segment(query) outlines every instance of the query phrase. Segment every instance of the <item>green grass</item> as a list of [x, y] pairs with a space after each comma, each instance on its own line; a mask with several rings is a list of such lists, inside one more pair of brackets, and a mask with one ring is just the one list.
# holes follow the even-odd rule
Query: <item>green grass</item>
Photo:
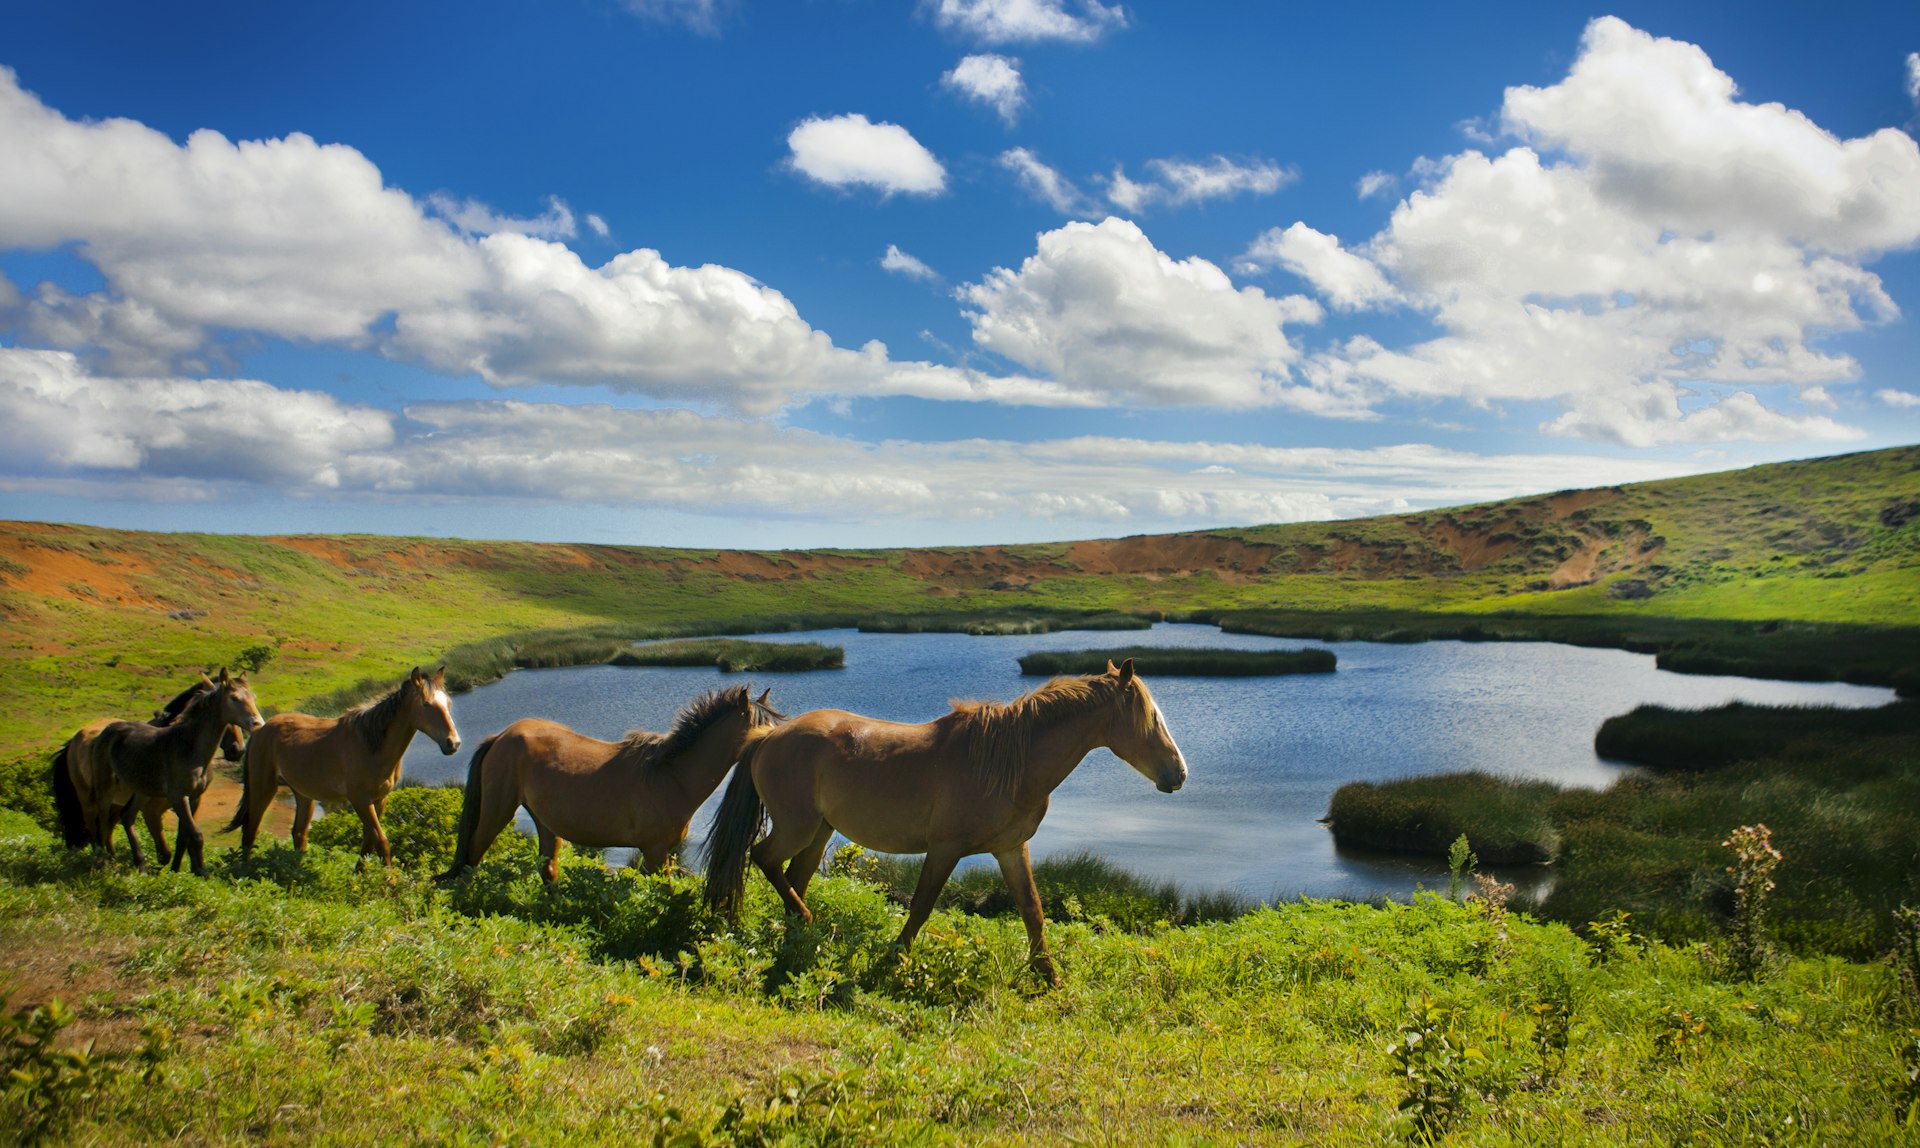
[[1416, 1092], [1431, 1103], [1425, 1134], [1455, 1144], [1700, 1142], [1895, 1143], [1916, 1103], [1902, 1054], [1918, 1015], [1885, 965], [1792, 959], [1759, 983], [1726, 980], [1695, 952], [1654, 942], [1582, 941], [1573, 932], [1426, 895], [1406, 907], [1297, 902], [1217, 923], [1126, 931], [1092, 916], [1049, 926], [1065, 984], [1044, 992], [1024, 970], [1025, 939], [1017, 920], [938, 912], [906, 962], [887, 951], [901, 911], [873, 884], [829, 875], [812, 886], [813, 925], [783, 920], [762, 881], [737, 927], [706, 915], [696, 882], [683, 875], [640, 877], [571, 858], [551, 891], [518, 859], [487, 865], [442, 889], [411, 868], [357, 870], [347, 853], [266, 848], [249, 874], [220, 857], [209, 880], [95, 869], [16, 817], [0, 814], [0, 951], [32, 975], [11, 1006], [67, 999], [100, 1067], [84, 1101], [37, 1082], [5, 1093], [0, 1141], [19, 1138], [25, 1106], [36, 1103], [58, 1142], [558, 1142], [592, 1144], [1420, 1143], [1424, 1130], [1400, 1109]]
[[1015, 610], [909, 615], [882, 615], [862, 617], [857, 624], [862, 633], [963, 633], [975, 636], [997, 636], [1045, 633], [1070, 630], [1101, 631], [1147, 630], [1153, 625], [1153, 617], [1110, 611], [1066, 612], [1037, 608]]
[[1127, 647], [1107, 650], [1045, 651], [1029, 653], [1018, 658], [1023, 675], [1093, 674], [1105, 672], [1107, 666], [1131, 658], [1142, 675], [1231, 676], [1254, 676], [1333, 672], [1337, 666], [1334, 653], [1319, 649], [1260, 651], [1207, 648]]
[[716, 666], [724, 672], [795, 672], [843, 668], [844, 648], [813, 643], [773, 643], [723, 638], [719, 639], [683, 639], [624, 648], [611, 659], [612, 664], [623, 666]]
[[1558, 840], [1554, 881], [1536, 910], [1550, 918], [1576, 924], [1613, 909], [1629, 910], [1651, 931], [1674, 942], [1706, 939], [1717, 932], [1733, 908], [1728, 852], [1721, 844], [1736, 826], [1765, 823], [1786, 860], [1777, 874], [1773, 908], [1779, 938], [1799, 950], [1867, 958], [1887, 948], [1892, 911], [1904, 902], [1920, 904], [1920, 705], [1903, 701], [1878, 710], [1849, 711], [1741, 706], [1694, 713], [1643, 709], [1616, 721], [1616, 752], [1643, 759], [1666, 772], [1629, 774], [1602, 792], [1465, 774], [1342, 787], [1330, 812], [1340, 840], [1439, 858], [1459, 832], [1489, 861], [1518, 825], [1537, 825], [1536, 841]]

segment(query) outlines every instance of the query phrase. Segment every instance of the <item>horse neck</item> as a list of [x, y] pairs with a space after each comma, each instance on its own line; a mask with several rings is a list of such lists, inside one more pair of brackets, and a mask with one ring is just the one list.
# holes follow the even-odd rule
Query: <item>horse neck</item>
[[162, 730], [161, 737], [175, 739], [175, 744], [189, 747], [191, 760], [198, 764], [210, 762], [228, 725], [221, 706], [211, 696], [202, 700], [199, 705], [169, 726]]
[[742, 740], [732, 720], [717, 723], [671, 761], [656, 763], [654, 768], [670, 778], [684, 803], [687, 818], [716, 789], [727, 771], [740, 756]]
[[1051, 711], [1036, 718], [1030, 727], [1025, 772], [1017, 786], [1017, 794], [1024, 801], [1044, 798], [1062, 783], [1091, 751], [1107, 743], [1108, 701], [1099, 701], [1094, 704]]
[[416, 729], [415, 712], [419, 702], [414, 698], [407, 698], [398, 706], [382, 736], [380, 747], [376, 755], [376, 763], [385, 766], [390, 771], [397, 769], [400, 761], [412, 739]]

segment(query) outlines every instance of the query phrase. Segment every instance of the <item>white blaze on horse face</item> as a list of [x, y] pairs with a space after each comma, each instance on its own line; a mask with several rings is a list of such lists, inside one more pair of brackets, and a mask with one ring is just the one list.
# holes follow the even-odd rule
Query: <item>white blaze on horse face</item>
[[1160, 747], [1164, 755], [1157, 784], [1163, 792], [1173, 792], [1182, 786], [1188, 775], [1188, 769], [1182, 752], [1175, 741], [1158, 705], [1149, 695], [1149, 703], [1153, 712], [1153, 727], [1163, 745]]
[[445, 734], [436, 738], [444, 755], [451, 755], [457, 752], [462, 742], [451, 713], [450, 698], [444, 688], [434, 687], [428, 691], [430, 706], [444, 723]]

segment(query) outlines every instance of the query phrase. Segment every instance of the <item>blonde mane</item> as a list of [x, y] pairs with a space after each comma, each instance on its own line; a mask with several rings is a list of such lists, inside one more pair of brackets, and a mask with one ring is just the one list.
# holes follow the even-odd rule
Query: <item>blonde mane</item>
[[664, 733], [639, 729], [630, 730], [622, 740], [622, 753], [639, 753], [651, 767], [662, 768], [669, 766], [713, 725], [744, 703], [753, 704], [752, 726], [770, 724], [766, 716], [774, 711], [750, 701], [746, 687], [742, 685], [706, 692], [683, 707], [676, 716], [672, 729]]
[[1038, 729], [1069, 714], [1080, 713], [1112, 702], [1130, 687], [1137, 688], [1148, 704], [1140, 706], [1135, 718], [1144, 733], [1153, 709], [1145, 684], [1136, 677], [1125, 682], [1108, 675], [1056, 678], [1005, 704], [975, 700], [954, 700], [948, 719], [965, 747], [968, 762], [991, 796], [1012, 791], [1027, 770], [1028, 751]]

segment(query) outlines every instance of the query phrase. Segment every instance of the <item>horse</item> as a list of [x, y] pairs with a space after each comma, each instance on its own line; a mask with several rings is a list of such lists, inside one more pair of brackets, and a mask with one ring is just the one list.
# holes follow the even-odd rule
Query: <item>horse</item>
[[[104, 801], [111, 784], [111, 766], [93, 753], [99, 735], [115, 719], [98, 719], [84, 726], [64, 743], [51, 760], [51, 780], [63, 835], [68, 847], [103, 846], [109, 858], [113, 855], [112, 836], [101, 827], [110, 827], [112, 819]], [[158, 865], [166, 866], [175, 855], [168, 847], [162, 818], [170, 803], [163, 796], [143, 800], [139, 808], [155, 847]], [[214, 689], [214, 683], [204, 675], [159, 709], [149, 723], [156, 727], [171, 726], [192, 700]], [[246, 733], [237, 725], [228, 725], [220, 737], [219, 752], [229, 762], [240, 762], [244, 750]], [[145, 865], [136, 839], [129, 833], [129, 845], [137, 865]], [[204, 786], [188, 795], [192, 810], [197, 816]]]
[[264, 724], [244, 674], [232, 678], [223, 667], [209, 689], [192, 697], [172, 724], [163, 727], [141, 722], [112, 721], [99, 730], [89, 752], [94, 763], [104, 763], [112, 778], [103, 795], [96, 793], [96, 809], [105, 808], [108, 818], [96, 821], [99, 840], [111, 843], [110, 817], [118, 816], [138, 867], [145, 866], [131, 825], [144, 803], [162, 798], [175, 813], [180, 827], [172, 866], [177, 870], [183, 855], [190, 854], [194, 876], [204, 875], [203, 835], [193, 820], [192, 798], [206, 789], [213, 753], [229, 727], [237, 724], [253, 730]]
[[[1103, 674], [1057, 678], [1009, 703], [955, 702], [951, 713], [926, 724], [893, 723], [837, 710], [814, 710], [775, 727], [747, 748], [710, 826], [706, 848], [707, 902], [726, 916], [736, 916], [744, 893], [744, 869], [748, 853], [793, 914], [810, 921], [804, 893], [835, 830], [861, 846], [889, 853], [926, 854], [897, 947], [907, 949], [930, 914], [937, 896], [961, 858], [982, 852], [994, 855], [1027, 929], [1031, 965], [1051, 984], [1058, 978], [1043, 937], [1043, 914], [1032, 875], [1028, 844], [1047, 811], [1050, 794], [1094, 748], [1107, 747], [1168, 794], [1184, 785], [1188, 767], [1148, 689], [1129, 659]], [[754, 842], [768, 818], [767, 834]]]
[[752, 741], [783, 717], [767, 705], [768, 690], [755, 700], [744, 685], [706, 693], [681, 709], [668, 733], [633, 730], [619, 743], [590, 738], [544, 718], [521, 719], [481, 743], [471, 758], [452, 865], [436, 879], [445, 882], [478, 863], [521, 805], [528, 810], [537, 830], [543, 880], [557, 881], [559, 844], [564, 840], [584, 848], [632, 847], [638, 849], [643, 872], [655, 872], [684, 840], [692, 817]]
[[292, 836], [296, 849], [305, 852], [314, 801], [355, 810], [363, 826], [361, 854], [378, 853], [384, 865], [391, 865], [391, 846], [380, 825], [387, 798], [399, 780], [402, 758], [416, 731], [427, 734], [447, 756], [456, 753], [462, 743], [449, 708], [444, 665], [429, 676], [418, 666], [393, 690], [332, 719], [291, 712], [274, 716], [252, 737], [245, 756], [242, 796], [228, 830], [242, 828], [242, 859], [250, 861], [253, 845], [277, 787], [284, 782], [296, 800]]

